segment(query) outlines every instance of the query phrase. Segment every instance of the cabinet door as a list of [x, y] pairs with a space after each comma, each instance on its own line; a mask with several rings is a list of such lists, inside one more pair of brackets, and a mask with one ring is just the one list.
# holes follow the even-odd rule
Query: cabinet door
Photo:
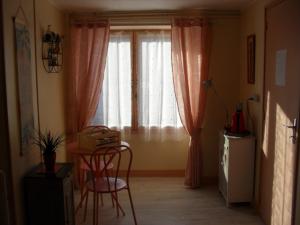
[[64, 188], [64, 200], [65, 218], [65, 225], [75, 225], [74, 210], [74, 202], [73, 189], [73, 185], [72, 178], [69, 176], [64, 179], [63, 190]]
[[26, 209], [27, 223], [25, 224], [32, 225], [65, 225], [63, 220], [64, 216], [64, 211], [62, 197], [62, 188], [61, 181], [56, 179], [49, 179], [29, 178], [25, 178], [25, 195]]
[[229, 160], [228, 175], [229, 179], [228, 188], [228, 202], [251, 202], [253, 193], [254, 154], [255, 143], [255, 139], [252, 137], [244, 137], [242, 138], [233, 138], [230, 140], [229, 155]]

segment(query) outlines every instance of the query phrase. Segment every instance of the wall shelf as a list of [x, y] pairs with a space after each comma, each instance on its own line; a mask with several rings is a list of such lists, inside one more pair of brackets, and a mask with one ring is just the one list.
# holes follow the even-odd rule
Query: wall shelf
[[50, 28], [52, 26], [48, 25], [48, 28], [45, 34], [43, 35], [42, 40], [42, 57], [43, 65], [47, 73], [58, 73], [62, 70], [63, 62], [63, 45], [62, 47], [63, 38], [62, 36], [56, 33], [52, 32]]

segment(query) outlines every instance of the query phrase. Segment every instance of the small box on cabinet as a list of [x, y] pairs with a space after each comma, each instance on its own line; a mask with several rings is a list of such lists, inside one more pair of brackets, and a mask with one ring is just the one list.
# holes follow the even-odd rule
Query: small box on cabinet
[[102, 129], [104, 130], [94, 130], [82, 132], [78, 134], [79, 144], [80, 147], [85, 149], [92, 150], [96, 149], [103, 146], [111, 145], [115, 144], [116, 145], [120, 144], [121, 139], [120, 138], [120, 131], [106, 130]]

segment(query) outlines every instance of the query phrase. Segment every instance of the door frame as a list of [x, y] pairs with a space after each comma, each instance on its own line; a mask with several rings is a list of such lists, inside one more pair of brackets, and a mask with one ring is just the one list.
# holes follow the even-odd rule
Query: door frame
[[[261, 136], [262, 140], [263, 140], [265, 128], [264, 124], [265, 124], [266, 109], [265, 105], [266, 101], [266, 57], [267, 35], [267, 31], [268, 27], [267, 18], [267, 12], [273, 8], [288, 0], [273, 0], [265, 6], [264, 15], [264, 68], [263, 83], [262, 114], [263, 112], [262, 119], [262, 132]], [[300, 152], [300, 137], [299, 139], [300, 129], [299, 122], [300, 118], [300, 114], [298, 112], [298, 121], [297, 136], [296, 157], [295, 169], [294, 180], [294, 184], [292, 194], [293, 198], [292, 207], [292, 218], [291, 225], [296, 225], [295, 222], [296, 203], [296, 199], [295, 197], [297, 193], [298, 170], [300, 166], [299, 156]], [[261, 191], [260, 187], [259, 190], [259, 200], [260, 202]], [[262, 158], [263, 151], [261, 150], [260, 157]], [[260, 163], [260, 167], [262, 167], [262, 160]], [[262, 172], [260, 170], [260, 177]], [[300, 99], [297, 100], [300, 101]]]
[[[297, 188], [300, 188], [300, 186], [298, 186], [298, 183], [300, 183], [300, 181], [298, 181], [299, 176], [300, 164], [300, 137], [299, 139], [300, 129], [299, 123], [300, 117], [300, 106], [299, 108], [297, 130], [297, 132], [296, 137], [297, 135], [296, 158], [295, 168], [294, 181], [293, 193], [292, 212], [292, 225], [296, 225], [296, 218], [297, 194]], [[298, 204], [300, 204], [299, 202]]]
[[8, 217], [9, 221], [8, 221], [10, 225], [16, 224], [15, 213], [15, 207], [13, 189], [12, 171], [11, 162], [11, 156], [9, 136], [8, 116], [7, 105], [6, 79], [4, 53], [4, 47], [3, 24], [3, 2], [4, 1], [0, 0], [0, 124], [4, 125], [0, 130], [0, 143], [1, 149], [0, 156], [2, 159], [0, 168], [5, 172], [6, 178], [7, 193], [9, 202], [9, 208]]

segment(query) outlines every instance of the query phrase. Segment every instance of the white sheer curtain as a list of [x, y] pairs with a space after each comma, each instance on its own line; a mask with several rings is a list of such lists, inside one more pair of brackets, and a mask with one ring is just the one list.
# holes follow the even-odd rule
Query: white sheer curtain
[[148, 32], [139, 33], [138, 38], [138, 120], [139, 126], [147, 128], [156, 127], [160, 128], [171, 127], [177, 128], [182, 126], [178, 112], [174, 91], [172, 75], [171, 58], [171, 37], [170, 32], [166, 31], [154, 32], [156, 31], [146, 31]]
[[137, 49], [137, 58], [135, 62], [138, 70], [137, 79], [137, 87], [133, 86], [133, 88], [137, 88], [137, 103], [138, 119], [138, 126], [141, 128], [165, 128], [169, 127], [176, 128], [182, 127], [177, 107], [173, 84], [171, 61], [171, 41], [170, 32], [166, 31], [149, 31], [145, 32], [137, 32], [137, 37], [136, 48], [132, 48], [131, 33], [123, 32], [111, 33], [110, 38], [105, 72], [102, 91], [96, 114], [91, 123], [93, 125], [104, 125], [121, 129], [132, 126], [132, 99], [136, 102], [136, 98], [133, 99], [131, 95], [132, 91], [132, 58], [131, 49]]
[[131, 35], [127, 33], [123, 32], [118, 32], [110, 35], [109, 45], [104, 78], [102, 91], [96, 114], [94, 118], [91, 123], [95, 125], [105, 125], [111, 127], [122, 128], [131, 126]]

